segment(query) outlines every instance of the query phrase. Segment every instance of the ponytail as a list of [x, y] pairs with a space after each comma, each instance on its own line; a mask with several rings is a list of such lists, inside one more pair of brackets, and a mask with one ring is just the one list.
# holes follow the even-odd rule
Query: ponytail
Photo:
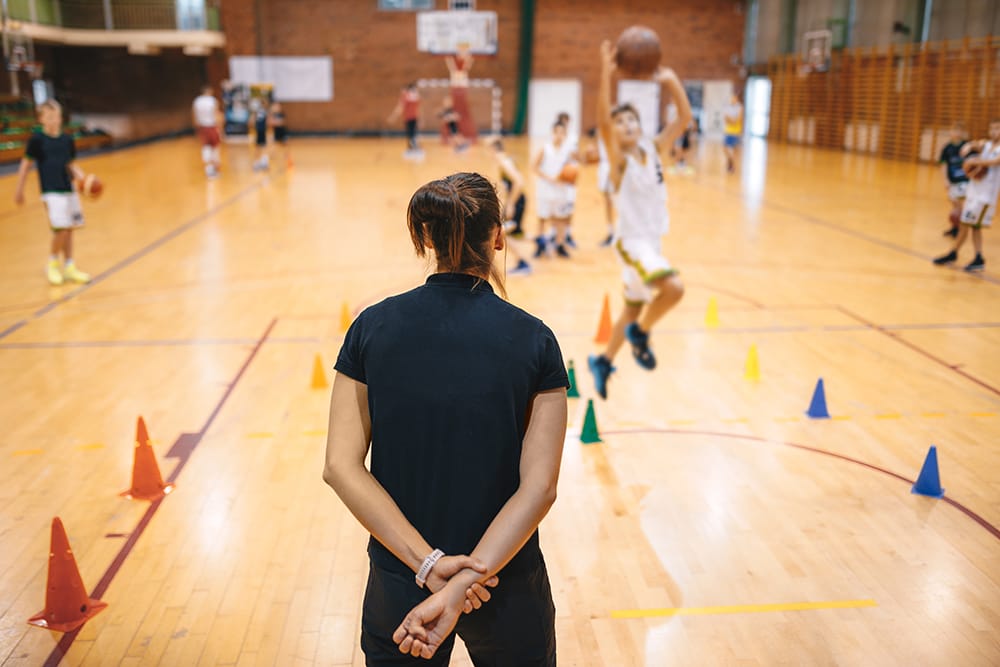
[[428, 247], [433, 249], [437, 258], [438, 270], [450, 272], [467, 272], [479, 275], [489, 275], [501, 293], [506, 296], [502, 277], [493, 265], [491, 252], [488, 246], [492, 241], [501, 222], [501, 211], [495, 188], [483, 176], [473, 173], [458, 173], [428, 183], [418, 189], [409, 202], [407, 220], [410, 235], [417, 255], [425, 258]]

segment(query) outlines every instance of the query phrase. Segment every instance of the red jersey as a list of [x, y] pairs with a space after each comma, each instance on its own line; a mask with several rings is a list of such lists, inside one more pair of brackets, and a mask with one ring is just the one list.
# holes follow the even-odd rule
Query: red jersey
[[404, 91], [401, 95], [400, 100], [402, 107], [403, 120], [414, 120], [418, 118], [420, 101], [419, 93], [415, 91]]

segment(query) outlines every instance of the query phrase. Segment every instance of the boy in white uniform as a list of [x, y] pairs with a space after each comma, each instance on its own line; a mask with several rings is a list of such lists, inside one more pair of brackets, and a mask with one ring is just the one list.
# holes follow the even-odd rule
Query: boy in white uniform
[[613, 328], [610, 340], [603, 354], [589, 357], [588, 364], [594, 377], [597, 393], [603, 398], [607, 398], [607, 382], [614, 369], [612, 361], [627, 337], [632, 347], [633, 356], [641, 367], [650, 370], [655, 368], [656, 360], [649, 346], [649, 334], [655, 323], [680, 301], [685, 290], [676, 272], [661, 253], [661, 238], [668, 230], [667, 196], [659, 150], [671, 146], [691, 121], [692, 115], [689, 101], [679, 79], [672, 70], [662, 67], [654, 74], [654, 80], [664, 85], [678, 108], [677, 118], [652, 141], [643, 137], [637, 111], [628, 104], [611, 109], [611, 80], [615, 67], [615, 48], [606, 40], [601, 47], [602, 65], [597, 114], [600, 136], [607, 150], [617, 221], [614, 245], [622, 265], [625, 296], [625, 305]]
[[220, 157], [219, 146], [221, 142], [221, 136], [219, 130], [220, 115], [218, 102], [214, 96], [211, 86], [206, 85], [202, 89], [201, 93], [194, 101], [192, 108], [193, 121], [197, 135], [202, 145], [202, 159], [205, 166], [206, 175], [210, 178], [218, 176], [220, 165]]
[[557, 121], [553, 126], [552, 138], [546, 142], [533, 161], [533, 168], [536, 174], [536, 211], [539, 218], [539, 233], [536, 239], [537, 248], [535, 257], [542, 257], [547, 251], [546, 224], [551, 222], [555, 232], [554, 244], [556, 254], [565, 258], [571, 257], [565, 247], [567, 230], [575, 207], [576, 187], [559, 179], [560, 174], [566, 165], [577, 160], [576, 145], [567, 139], [567, 127]]
[[968, 142], [961, 148], [961, 154], [964, 158], [974, 152], [978, 154], [965, 160], [962, 167], [970, 179], [966, 192], [966, 196], [960, 219], [961, 226], [953, 248], [950, 252], [933, 260], [935, 265], [945, 265], [957, 261], [959, 251], [971, 231], [976, 256], [964, 269], [968, 272], [984, 271], [985, 263], [982, 253], [982, 228], [991, 226], [1000, 189], [1000, 120], [991, 120], [989, 127], [989, 138]]

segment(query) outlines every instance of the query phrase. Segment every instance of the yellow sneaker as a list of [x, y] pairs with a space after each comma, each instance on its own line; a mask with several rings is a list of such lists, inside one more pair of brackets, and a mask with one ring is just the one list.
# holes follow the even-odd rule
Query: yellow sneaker
[[90, 282], [91, 278], [90, 274], [81, 271], [73, 264], [67, 264], [63, 270], [63, 277], [67, 280], [78, 283], [86, 283]]
[[47, 278], [51, 285], [63, 285], [64, 279], [59, 262], [50, 260], [47, 266]]

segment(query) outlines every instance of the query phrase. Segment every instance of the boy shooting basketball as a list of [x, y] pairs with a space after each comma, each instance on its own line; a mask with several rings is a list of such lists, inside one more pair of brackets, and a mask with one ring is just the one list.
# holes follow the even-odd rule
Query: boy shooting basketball
[[643, 137], [637, 110], [628, 104], [611, 107], [611, 81], [615, 68], [615, 50], [607, 40], [601, 46], [601, 73], [597, 113], [599, 133], [607, 151], [610, 168], [609, 178], [617, 215], [617, 222], [614, 246], [622, 266], [625, 296], [625, 305], [613, 328], [610, 340], [602, 355], [588, 357], [589, 367], [594, 377], [597, 394], [606, 399], [608, 379], [615, 370], [611, 362], [626, 339], [631, 343], [634, 358], [641, 367], [651, 371], [657, 364], [649, 345], [651, 328], [683, 297], [684, 289], [676, 271], [661, 253], [661, 237], [668, 231], [667, 195], [659, 151], [672, 145], [692, 120], [690, 104], [681, 82], [672, 70], [660, 66], [652, 78], [665, 86], [678, 108], [677, 117], [652, 141]]
[[[72, 162], [76, 156], [75, 142], [71, 136], [62, 131], [62, 107], [52, 99], [38, 106], [38, 114], [43, 131], [34, 133], [29, 140], [19, 167], [14, 199], [17, 205], [24, 204], [24, 183], [33, 161], [37, 165], [42, 199], [45, 204], [53, 234], [46, 273], [49, 282], [54, 285], [60, 285], [67, 281], [85, 284], [91, 280], [90, 275], [76, 268], [73, 257], [73, 230], [84, 225], [80, 200], [72, 182], [84, 180], [84, 172]], [[64, 264], [60, 263], [60, 253], [64, 259]]]
[[970, 179], [960, 220], [961, 225], [953, 249], [948, 253], [933, 260], [935, 265], [944, 265], [954, 263], [958, 257], [958, 252], [971, 232], [975, 254], [974, 260], [963, 268], [968, 272], [984, 271], [985, 263], [982, 254], [982, 229], [991, 225], [1000, 191], [1000, 118], [990, 121], [989, 130], [989, 138], [967, 142], [960, 151], [960, 155], [964, 158], [963, 169]]

